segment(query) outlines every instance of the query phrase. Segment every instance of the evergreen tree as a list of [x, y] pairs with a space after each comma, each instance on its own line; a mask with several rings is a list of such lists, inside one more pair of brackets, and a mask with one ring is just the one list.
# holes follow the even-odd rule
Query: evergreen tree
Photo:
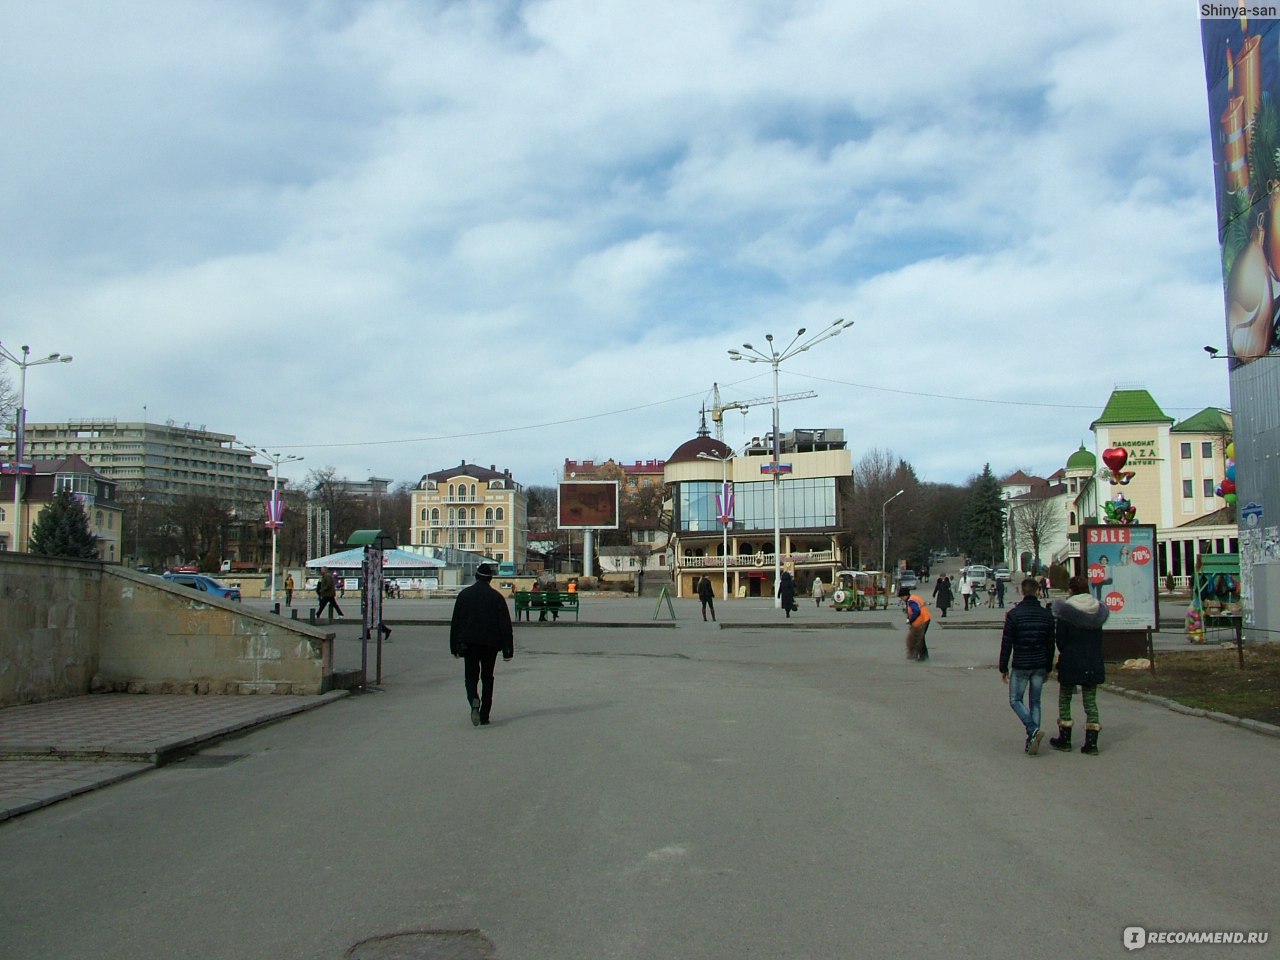
[[96, 539], [90, 528], [88, 516], [80, 502], [67, 490], [62, 490], [40, 514], [33, 525], [30, 537], [29, 549], [31, 554], [49, 557], [80, 559], [97, 559]]
[[1005, 515], [1000, 486], [987, 463], [973, 482], [961, 517], [960, 544], [963, 552], [972, 560], [995, 565], [1003, 560], [1003, 536]]

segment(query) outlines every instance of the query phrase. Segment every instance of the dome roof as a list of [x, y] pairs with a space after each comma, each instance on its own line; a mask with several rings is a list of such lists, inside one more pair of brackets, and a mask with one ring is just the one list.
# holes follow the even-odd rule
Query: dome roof
[[699, 459], [698, 454], [706, 452], [718, 460], [732, 457], [733, 451], [728, 445], [705, 434], [700, 435], [681, 444], [667, 459], [667, 465], [676, 463], [693, 461]]
[[1067, 459], [1066, 466], [1067, 469], [1086, 469], [1092, 471], [1096, 466], [1097, 461], [1096, 456], [1085, 448], [1083, 443], [1080, 448]]

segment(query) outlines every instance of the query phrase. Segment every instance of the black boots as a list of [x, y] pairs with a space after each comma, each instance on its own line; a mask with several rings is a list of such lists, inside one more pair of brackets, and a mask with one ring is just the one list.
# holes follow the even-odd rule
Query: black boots
[[1058, 725], [1059, 737], [1050, 738], [1050, 745], [1055, 749], [1062, 751], [1070, 751], [1072, 747], [1071, 740], [1072, 727], [1065, 725], [1060, 722]]
[[1081, 749], [1081, 753], [1089, 755], [1097, 755], [1099, 752], [1097, 743], [1098, 742], [1099, 729], [1086, 729], [1085, 743]]

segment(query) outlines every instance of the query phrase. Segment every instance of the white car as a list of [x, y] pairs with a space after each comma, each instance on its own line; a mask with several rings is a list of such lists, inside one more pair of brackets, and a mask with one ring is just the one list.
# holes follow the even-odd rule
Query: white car
[[999, 581], [1011, 582], [1012, 576], [1010, 571], [1007, 567], [1001, 566], [995, 568], [994, 573], [995, 579]]

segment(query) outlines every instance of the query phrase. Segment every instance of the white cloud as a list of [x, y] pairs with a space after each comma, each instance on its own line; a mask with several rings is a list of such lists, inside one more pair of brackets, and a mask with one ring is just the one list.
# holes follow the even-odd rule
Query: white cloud
[[[726, 348], [846, 317], [858, 322], [846, 335], [783, 366], [784, 388], [822, 395], [787, 407], [783, 421], [844, 427], [856, 451], [886, 447], [913, 461], [925, 479], [961, 480], [982, 467], [1054, 469], [1075, 448], [1116, 382], [1143, 381], [1175, 415], [1227, 401], [1226, 372], [1199, 351], [1223, 336], [1207, 121], [1197, 27], [1156, 3], [1015, 6], [984, 17], [965, 5], [852, 5], [835, 0], [479, 3], [190, 2], [143, 8], [130, 3], [29, 4], [13, 10], [0, 41], [0, 214], [0, 340], [77, 355], [73, 365], [30, 377], [32, 420], [88, 415], [185, 421], [306, 452], [307, 464], [410, 479], [462, 458], [511, 468], [524, 482], [546, 482], [566, 457], [664, 458], [696, 429], [700, 402], [717, 380], [728, 397], [769, 393], [768, 376], [728, 363]], [[767, 409], [727, 423], [747, 435], [767, 430]]]

